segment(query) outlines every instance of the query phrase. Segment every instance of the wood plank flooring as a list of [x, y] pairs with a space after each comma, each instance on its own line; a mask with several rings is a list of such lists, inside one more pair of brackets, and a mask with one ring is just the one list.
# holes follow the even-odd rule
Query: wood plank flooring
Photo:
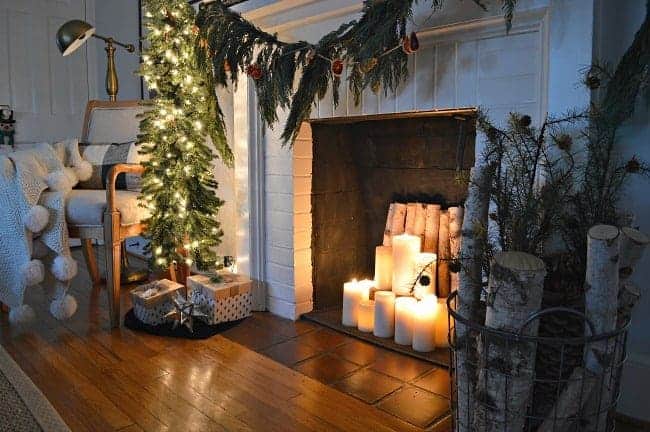
[[[41, 292], [28, 292], [27, 301], [37, 312], [36, 324], [26, 329], [8, 325], [7, 313], [0, 314], [0, 342], [47, 397], [73, 431], [114, 431], [131, 432], [154, 431], [357, 431], [362, 432], [419, 431], [423, 430], [384, 411], [268, 358], [280, 355], [278, 360], [293, 363], [286, 356], [291, 355], [298, 359], [312, 355], [301, 351], [277, 353], [281, 339], [306, 337], [306, 324], [257, 317], [256, 332], [247, 325], [231, 333], [230, 338], [242, 337], [251, 344], [250, 349], [220, 335], [201, 342], [157, 337], [125, 329], [109, 330], [106, 295], [103, 290], [90, 288], [85, 267], [80, 265], [80, 274], [73, 283], [72, 292], [80, 303], [76, 315], [67, 322], [56, 321], [48, 312], [49, 305]], [[413, 385], [440, 393], [435, 379], [429, 384], [430, 374], [413, 381]], [[362, 350], [355, 352], [337, 353], [362, 365], [370, 362]], [[450, 429], [447, 421], [428, 427], [428, 431], [442, 432]], [[122, 294], [122, 312], [130, 307], [127, 290]], [[371, 366], [363, 374], [372, 375], [379, 365]], [[75, 257], [83, 264], [80, 251], [75, 251]], [[646, 430], [630, 427], [626, 432]], [[274, 348], [268, 348], [270, 339]]]
[[[125, 329], [109, 330], [105, 291], [74, 282], [72, 290], [80, 305], [74, 318], [65, 322], [56, 321], [49, 313], [48, 304], [41, 293], [28, 293], [27, 300], [37, 312], [37, 322], [28, 329], [9, 326], [6, 313], [0, 317], [0, 342], [47, 397], [73, 431], [387, 431], [415, 431], [419, 429], [363, 402], [336, 390], [221, 336], [199, 342], [150, 336]], [[79, 279], [86, 282], [88, 277], [81, 264]], [[127, 295], [122, 295], [123, 311], [129, 307]]]

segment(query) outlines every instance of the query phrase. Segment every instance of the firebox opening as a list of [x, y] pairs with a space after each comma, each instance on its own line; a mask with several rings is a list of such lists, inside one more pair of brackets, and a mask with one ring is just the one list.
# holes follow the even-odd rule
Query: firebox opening
[[313, 159], [311, 196], [312, 224], [311, 254], [314, 309], [319, 310], [341, 305], [343, 283], [353, 278], [373, 278], [375, 246], [381, 245], [389, 206], [393, 202], [437, 203], [445, 207], [462, 202], [466, 196], [468, 171], [474, 165], [476, 109], [422, 112], [311, 121]]

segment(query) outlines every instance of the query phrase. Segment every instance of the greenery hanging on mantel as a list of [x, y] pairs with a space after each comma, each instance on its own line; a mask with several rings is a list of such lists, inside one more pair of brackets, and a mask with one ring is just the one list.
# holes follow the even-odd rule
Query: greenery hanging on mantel
[[[263, 123], [271, 127], [278, 122], [277, 109], [290, 109], [282, 136], [284, 143], [292, 144], [303, 121], [307, 120], [317, 99], [323, 99], [331, 83], [335, 107], [339, 101], [339, 86], [346, 67], [348, 68], [348, 86], [356, 104], [360, 103], [362, 91], [368, 87], [377, 93], [382, 87], [385, 94], [395, 91], [400, 83], [406, 79], [408, 55], [418, 51], [419, 43], [416, 31], [410, 30], [408, 24], [413, 14], [413, 7], [417, 0], [365, 0], [360, 18], [344, 24], [324, 36], [315, 45], [305, 41], [291, 42], [281, 41], [276, 35], [265, 32], [224, 5], [221, 0], [210, 3], [202, 3], [197, 17], [198, 34], [196, 39], [198, 63], [212, 84], [226, 86], [230, 82], [237, 83], [242, 72], [254, 79]], [[506, 29], [510, 29], [517, 0], [502, 0]], [[443, 7], [444, 0], [429, 0], [433, 13]], [[483, 9], [488, 10], [483, 0], [472, 0]], [[300, 80], [296, 91], [293, 86], [298, 74]]]

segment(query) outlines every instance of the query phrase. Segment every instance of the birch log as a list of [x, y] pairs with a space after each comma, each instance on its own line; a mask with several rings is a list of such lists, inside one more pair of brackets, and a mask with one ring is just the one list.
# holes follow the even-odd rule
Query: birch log
[[[536, 351], [535, 344], [502, 339], [494, 336], [482, 339], [479, 349], [478, 394], [481, 403], [476, 405], [475, 430], [490, 432], [523, 432], [525, 423], [527, 410], [532, 396]], [[542, 260], [532, 255], [520, 252], [500, 252], [494, 257], [491, 267], [487, 295], [487, 305], [485, 326], [492, 329], [531, 336], [537, 336], [538, 320], [534, 320], [523, 328], [530, 315], [540, 310], [542, 301], [544, 278], [546, 274], [545, 264]]]
[[394, 208], [393, 217], [391, 225], [391, 236], [402, 234], [405, 232], [405, 225], [407, 209], [407, 205], [400, 203], [394, 203]]
[[425, 223], [425, 228], [423, 252], [429, 252], [437, 254], [438, 250], [439, 221], [440, 217], [441, 206], [437, 204], [430, 204], [426, 206]]
[[597, 379], [595, 375], [581, 367], [577, 367], [572, 373], [567, 381], [566, 387], [559, 397], [548, 416], [537, 430], [537, 432], [571, 432], [578, 429], [578, 424], [581, 420], [579, 415], [582, 413], [588, 399], [592, 393], [596, 385]]
[[632, 311], [641, 296], [640, 290], [630, 280], [637, 262], [641, 259], [650, 241], [650, 237], [643, 233], [635, 229], [625, 227], [621, 229], [621, 244], [620, 249], [619, 272], [618, 312], [617, 323], [620, 326], [624, 325], [631, 317]]
[[[472, 322], [483, 324], [484, 319], [481, 315], [482, 269], [485, 241], [484, 235], [488, 220], [490, 174], [486, 167], [476, 167], [471, 169], [467, 198], [464, 207], [464, 215], [461, 233], [462, 239], [460, 247], [461, 264], [457, 309], [458, 314]], [[476, 366], [477, 362], [476, 347], [476, 340], [467, 327], [456, 321], [455, 326], [455, 344], [457, 348], [454, 354], [454, 359], [456, 372], [458, 416], [455, 423], [456, 432], [472, 432], [476, 378]]]
[[[587, 241], [587, 257], [585, 281], [585, 313], [587, 318], [594, 326], [594, 333], [599, 334], [610, 332], [615, 329], [617, 314], [617, 296], [619, 281], [619, 268], [620, 234], [617, 227], [606, 225], [596, 225], [589, 230]], [[586, 357], [586, 366], [591, 372], [600, 373], [606, 364], [601, 364], [607, 353], [607, 343], [592, 344], [587, 350]], [[590, 330], [586, 329], [586, 335], [589, 336]]]
[[624, 226], [621, 230], [620, 258], [619, 263], [619, 274], [621, 279], [628, 279], [633, 272], [636, 264], [642, 257], [650, 241], [650, 237], [638, 230]]
[[[450, 257], [453, 259], [458, 259], [460, 251], [461, 233], [463, 214], [463, 207], [451, 207], [448, 209], [449, 215], [449, 231], [450, 253]], [[458, 272], [450, 272], [450, 292], [458, 291], [460, 276]]]
[[383, 246], [392, 246], [392, 232], [391, 234], [393, 220], [395, 211], [395, 203], [391, 203], [388, 210], [385, 228], [383, 239]]
[[[593, 324], [595, 335], [612, 332], [616, 327], [618, 311], [619, 266], [620, 243], [621, 236], [618, 228], [608, 225], [596, 225], [589, 230], [587, 237], [587, 256], [585, 282], [585, 312], [587, 319]], [[610, 404], [613, 393], [610, 387], [613, 383], [612, 377], [613, 367], [617, 357], [615, 351], [616, 345], [611, 339], [588, 344], [585, 349], [585, 365], [587, 370], [597, 376], [596, 388], [592, 393], [585, 410], [587, 425], [587, 430], [604, 431], [607, 424], [608, 413], [606, 408]], [[591, 331], [587, 327], [585, 335], [590, 335]]]
[[437, 270], [438, 274], [437, 279], [437, 283], [438, 297], [445, 298], [449, 295], [450, 289], [450, 283], [449, 260], [451, 256], [450, 252], [449, 231], [449, 212], [446, 210], [440, 212], [440, 221], [438, 243], [438, 263]]
[[424, 241], [424, 234], [426, 222], [426, 204], [416, 203], [415, 219], [413, 229], [413, 235], [421, 236], [422, 244]]
[[407, 210], [405, 224], [405, 233], [412, 235], [414, 234], [414, 230], [417, 208], [417, 203], [407, 203]]
[[[636, 230], [624, 228], [620, 232], [613, 226], [598, 225], [592, 228], [588, 234], [587, 269], [585, 284], [586, 296], [586, 315], [594, 325], [594, 331], [598, 334], [614, 330], [617, 324], [622, 324], [631, 311], [638, 298], [637, 292], [632, 284], [624, 280], [632, 273], [631, 269], [642, 252], [635, 250], [637, 242], [626, 237], [625, 231], [631, 230], [630, 238], [642, 238]], [[565, 389], [539, 431], [571, 431], [572, 423], [569, 419], [583, 416], [589, 430], [599, 431], [606, 427], [607, 413], [602, 413], [611, 402], [613, 380], [611, 379], [612, 365], [620, 362], [623, 354], [622, 347], [610, 341], [586, 346], [585, 359], [587, 370], [581, 369], [584, 374], [584, 381], [570, 379]], [[579, 405], [575, 398], [578, 392], [583, 395]], [[590, 336], [590, 330], [586, 329], [586, 335]], [[622, 348], [615, 352], [614, 348]], [[582, 400], [587, 401], [584, 406]]]

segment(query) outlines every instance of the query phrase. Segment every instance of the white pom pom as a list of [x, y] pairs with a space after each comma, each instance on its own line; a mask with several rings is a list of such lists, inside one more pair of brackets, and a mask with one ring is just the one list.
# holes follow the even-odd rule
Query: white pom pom
[[51, 267], [51, 271], [57, 280], [62, 281], [68, 281], [75, 277], [77, 273], [77, 262], [71, 257], [60, 255], [54, 259]]
[[32, 308], [28, 305], [23, 304], [22, 306], [11, 308], [9, 315], [9, 322], [14, 325], [23, 325], [28, 324], [34, 320], [35, 314]]
[[77, 308], [77, 302], [75, 298], [69, 294], [65, 294], [62, 298], [58, 298], [53, 300], [50, 306], [50, 312], [56, 319], [61, 320], [69, 319], [76, 312]]
[[93, 171], [92, 164], [85, 160], [80, 160], [82, 161], [77, 162], [73, 168], [79, 181], [86, 181], [90, 179], [92, 175]]
[[23, 266], [21, 270], [26, 286], [32, 286], [41, 283], [44, 279], [44, 266], [41, 260], [33, 259]]
[[42, 231], [47, 225], [49, 221], [49, 213], [48, 209], [40, 205], [34, 205], [25, 216], [23, 221], [26, 228], [33, 233], [37, 233]]
[[70, 167], [64, 167], [64, 171], [66, 175], [67, 179], [68, 177], [69, 188], [74, 188], [72, 187], [76, 186], [79, 181], [79, 180], [74, 169]]
[[49, 253], [50, 249], [46, 246], [44, 242], [39, 239], [37, 239], [33, 241], [33, 243], [32, 258], [41, 259], [45, 258]]
[[71, 189], [71, 184], [67, 174], [65, 170], [61, 170], [50, 173], [47, 177], [46, 182], [48, 186], [51, 191], [67, 191]]

